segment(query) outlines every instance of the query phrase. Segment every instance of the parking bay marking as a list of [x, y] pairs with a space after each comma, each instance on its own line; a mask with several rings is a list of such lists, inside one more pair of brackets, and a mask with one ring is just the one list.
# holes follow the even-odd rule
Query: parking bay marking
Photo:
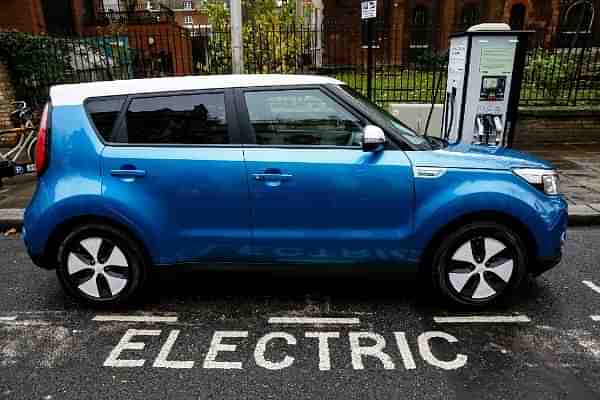
[[0, 316], [0, 321], [13, 321], [17, 319], [17, 316]]
[[581, 282], [597, 293], [600, 294], [600, 287], [596, 285], [593, 282], [585, 280]]
[[174, 323], [178, 321], [178, 316], [167, 316], [145, 315], [97, 315], [91, 320], [99, 322], [132, 322], [155, 323]]
[[344, 325], [360, 324], [359, 318], [353, 318], [321, 317], [271, 317], [268, 321], [269, 324], [306, 324], [323, 325], [327, 324]]
[[[347, 339], [342, 341], [349, 344], [352, 369], [357, 370], [365, 370], [364, 359], [376, 360], [387, 370], [397, 369], [400, 364], [407, 370], [413, 370], [417, 368], [413, 354], [418, 353], [427, 364], [445, 370], [455, 370], [466, 365], [468, 357], [464, 354], [458, 353], [450, 360], [438, 358], [432, 350], [431, 340], [444, 341], [449, 344], [457, 343], [458, 339], [447, 333], [440, 331], [426, 331], [417, 336], [417, 350], [413, 353], [406, 338], [405, 332], [393, 332], [393, 342], [387, 342], [384, 336], [378, 333], [361, 331], [348, 333]], [[332, 366], [329, 345], [340, 346], [342, 338], [339, 332], [305, 332], [303, 336], [293, 335], [287, 332], [272, 332], [262, 335], [256, 342], [253, 353], [256, 366], [270, 370], [281, 370], [292, 366], [296, 359], [297, 349], [304, 341], [317, 339], [318, 349], [318, 368], [322, 371], [332, 370]], [[250, 337], [249, 331], [214, 331], [202, 365], [202, 369], [214, 369], [235, 370], [244, 369], [247, 356], [239, 355], [236, 361], [230, 361], [234, 353], [239, 352], [238, 347]], [[122, 352], [127, 351], [131, 358], [131, 351], [145, 351], [146, 343], [140, 340], [142, 336], [163, 337], [162, 329], [128, 329], [110, 353], [104, 363], [104, 367], [143, 367], [147, 359], [138, 358], [121, 359]], [[176, 329], [171, 331], [151, 366], [157, 368], [189, 369], [195, 366], [195, 360], [174, 361], [170, 355], [181, 331]], [[267, 351], [270, 341], [285, 341], [286, 348], [281, 355], [275, 356]], [[229, 353], [229, 361], [222, 361], [223, 353]], [[393, 355], [400, 356], [400, 360], [394, 359]]]
[[437, 323], [526, 323], [531, 322], [530, 318], [525, 315], [514, 315], [512, 316], [442, 316], [435, 316], [433, 320]]

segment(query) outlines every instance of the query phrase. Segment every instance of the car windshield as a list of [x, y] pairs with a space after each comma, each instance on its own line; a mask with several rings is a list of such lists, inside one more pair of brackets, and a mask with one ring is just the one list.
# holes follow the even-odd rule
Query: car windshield
[[359, 92], [345, 85], [341, 85], [339, 87], [359, 102], [362, 106], [368, 110], [370, 114], [375, 114], [378, 119], [385, 121], [390, 129], [392, 129], [397, 135], [417, 149], [424, 150], [430, 150], [433, 146], [431, 142], [424, 137], [416, 133], [416, 132], [396, 118], [386, 110], [379, 107], [365, 96]]

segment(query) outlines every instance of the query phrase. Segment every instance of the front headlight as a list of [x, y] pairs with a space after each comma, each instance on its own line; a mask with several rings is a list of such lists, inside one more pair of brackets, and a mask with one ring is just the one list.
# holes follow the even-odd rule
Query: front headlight
[[548, 195], [559, 195], [559, 178], [557, 173], [555, 170], [537, 169], [521, 168], [523, 169], [514, 169], [513, 172], [517, 175], [525, 180]]

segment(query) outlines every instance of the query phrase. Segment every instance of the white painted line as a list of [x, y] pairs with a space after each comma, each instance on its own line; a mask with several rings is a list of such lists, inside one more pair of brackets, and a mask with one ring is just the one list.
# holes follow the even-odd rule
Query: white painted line
[[135, 322], [158, 323], [172, 323], [177, 322], [178, 318], [177, 316], [163, 316], [141, 315], [136, 316], [134, 315], [97, 315], [91, 320], [99, 322]]
[[269, 324], [315, 324], [319, 325], [330, 324], [345, 325], [360, 324], [359, 318], [348, 318], [326, 317], [271, 317], [268, 321]]
[[524, 323], [531, 322], [530, 318], [524, 315], [518, 315], [514, 316], [467, 316], [445, 317], [434, 317], [434, 321], [437, 323]]
[[600, 315], [593, 315], [589, 317], [592, 319], [592, 320], [597, 322], [600, 321]]
[[44, 326], [51, 325], [51, 323], [46, 321], [34, 320], [0, 320], [0, 324], [4, 325], [17, 326]]
[[3, 317], [0, 317], [0, 321], [13, 321], [17, 319], [17, 316], [7, 316]]
[[599, 293], [600, 295], [600, 287], [596, 285], [593, 282], [585, 280], [581, 282], [597, 293]]

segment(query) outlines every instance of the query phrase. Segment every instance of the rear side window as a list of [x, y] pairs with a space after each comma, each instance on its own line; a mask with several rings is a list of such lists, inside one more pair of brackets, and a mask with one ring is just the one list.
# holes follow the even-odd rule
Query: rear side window
[[120, 96], [118, 97], [112, 97], [91, 99], [86, 102], [86, 108], [92, 120], [92, 121], [100, 135], [107, 141], [111, 141], [113, 127], [125, 100], [125, 96]]
[[224, 93], [207, 93], [203, 94], [159, 96], [135, 98], [130, 102], [126, 113], [124, 125], [117, 139], [118, 142], [134, 144], [229, 144], [224, 97]]

